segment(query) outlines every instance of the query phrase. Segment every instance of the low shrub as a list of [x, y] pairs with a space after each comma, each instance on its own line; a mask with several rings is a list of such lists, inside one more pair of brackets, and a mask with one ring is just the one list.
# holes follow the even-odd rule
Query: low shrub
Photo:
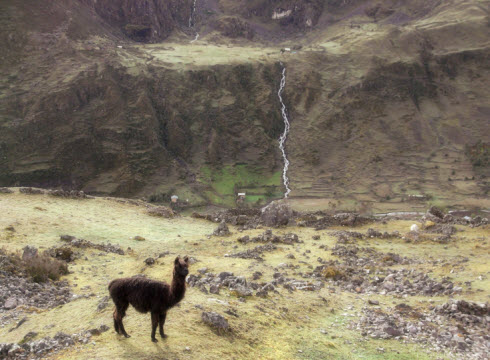
[[68, 268], [66, 263], [62, 261], [54, 259], [44, 254], [40, 256], [39, 255], [31, 259], [24, 261], [24, 264], [26, 272], [33, 280], [35, 282], [39, 283], [48, 281], [48, 279], [55, 281], [59, 279], [62, 275], [68, 274]]
[[68, 274], [68, 265], [63, 261], [53, 258], [46, 253], [23, 259], [19, 253], [9, 253], [4, 249], [0, 249], [0, 270], [17, 276], [30, 277], [35, 282], [39, 283], [51, 280], [56, 281], [63, 275]]
[[322, 274], [325, 278], [329, 279], [338, 280], [342, 279], [345, 275], [343, 271], [338, 268], [334, 266], [328, 266], [322, 270]]

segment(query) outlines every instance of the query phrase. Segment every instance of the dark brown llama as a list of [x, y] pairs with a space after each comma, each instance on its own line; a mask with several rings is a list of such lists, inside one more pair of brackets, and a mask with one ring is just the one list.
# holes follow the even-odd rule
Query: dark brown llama
[[155, 335], [156, 329], [159, 324], [159, 331], [162, 338], [166, 337], [163, 328], [165, 321], [167, 311], [181, 301], [184, 297], [186, 288], [185, 279], [188, 274], [188, 265], [189, 260], [187, 255], [183, 260], [177, 257], [174, 263], [173, 279], [170, 285], [164, 282], [138, 277], [116, 279], [110, 282], [109, 287], [110, 296], [113, 300], [116, 307], [113, 314], [115, 331], [123, 335], [127, 338], [131, 336], [125, 331], [122, 320], [130, 303], [138, 312], [144, 313], [151, 312], [152, 327], [151, 338], [153, 342], [157, 342]]

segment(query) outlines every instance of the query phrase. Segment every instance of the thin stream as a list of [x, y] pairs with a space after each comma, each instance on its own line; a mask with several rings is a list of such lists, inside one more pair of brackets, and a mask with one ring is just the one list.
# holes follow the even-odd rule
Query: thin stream
[[[196, 4], [197, 0], [194, 0], [191, 12], [189, 19], [189, 28], [193, 28], [195, 24], [194, 23], [194, 16], [196, 9]], [[191, 44], [198, 40], [199, 36], [199, 33], [196, 32], [195, 38], [191, 41], [190, 42]]]
[[282, 77], [279, 90], [278, 95], [281, 105], [281, 111], [282, 117], [284, 121], [285, 127], [283, 132], [279, 139], [279, 146], [283, 156], [284, 161], [283, 176], [283, 182], [286, 189], [284, 196], [286, 199], [291, 191], [289, 187], [289, 179], [287, 173], [289, 165], [289, 161], [286, 154], [285, 147], [285, 143], [290, 130], [290, 124], [288, 119], [286, 106], [283, 101], [282, 93], [286, 84], [286, 68], [287, 67], [283, 66]]

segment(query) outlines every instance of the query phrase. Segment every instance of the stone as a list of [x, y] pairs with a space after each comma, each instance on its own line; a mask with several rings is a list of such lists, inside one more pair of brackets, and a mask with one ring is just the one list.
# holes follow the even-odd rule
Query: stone
[[231, 293], [238, 297], [243, 297], [252, 296], [253, 294], [252, 290], [244, 286], [239, 285], [230, 289]]
[[144, 237], [140, 236], [136, 236], [132, 239], [138, 241], [145, 241], [146, 239]]
[[35, 338], [38, 334], [39, 333], [35, 332], [31, 331], [32, 332], [28, 332], [24, 337], [22, 341], [24, 343], [30, 341]]
[[387, 326], [383, 328], [383, 331], [387, 334], [392, 337], [396, 337], [402, 335], [401, 331], [391, 326]]
[[154, 264], [155, 264], [155, 259], [154, 259], [150, 257], [148, 258], [144, 261], [146, 265], [150, 266]]
[[217, 236], [229, 236], [231, 233], [224, 219], [214, 231], [212, 235]]
[[233, 273], [229, 272], [222, 272], [217, 276], [221, 279], [219, 280], [224, 280], [225, 278], [233, 276]]
[[272, 227], [285, 226], [292, 222], [294, 215], [293, 211], [290, 206], [287, 200], [278, 200], [272, 202], [268, 205], [261, 209], [261, 213], [260, 218], [261, 222], [268, 226]]
[[261, 297], [264, 298], [268, 296], [268, 292], [265, 290], [262, 289], [258, 291], [257, 290], [256, 295], [257, 297]]
[[32, 246], [31, 246], [28, 245], [23, 248], [23, 252], [22, 259], [26, 261], [32, 259], [36, 257], [38, 253], [38, 249]]
[[221, 315], [215, 312], [202, 312], [201, 317], [202, 321], [209, 326], [212, 327], [220, 332], [226, 332], [230, 330], [230, 327], [228, 321]]
[[102, 300], [98, 303], [97, 307], [97, 311], [100, 312], [106, 308], [108, 307], [109, 303], [109, 296], [106, 296], [101, 299]]
[[7, 310], [10, 310], [16, 308], [18, 304], [17, 299], [14, 297], [9, 297], [5, 302], [3, 307]]
[[419, 232], [419, 226], [416, 224], [412, 224], [410, 228], [410, 231], [418, 233], [416, 232]]
[[387, 290], [387, 291], [391, 291], [395, 290], [395, 285], [393, 283], [389, 282], [385, 282], [384, 284], [383, 282], [383, 288]]

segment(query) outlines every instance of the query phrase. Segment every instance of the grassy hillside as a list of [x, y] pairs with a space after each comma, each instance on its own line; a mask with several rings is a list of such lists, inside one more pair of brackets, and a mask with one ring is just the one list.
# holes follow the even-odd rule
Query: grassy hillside
[[[103, 297], [108, 295], [107, 284], [111, 279], [139, 274], [170, 282], [173, 260], [178, 255], [187, 255], [198, 261], [190, 267], [190, 273], [196, 275], [199, 268], [215, 274], [228, 270], [252, 283], [252, 274], [258, 271], [264, 273], [259, 281], [272, 281], [274, 272], [287, 273], [289, 277], [304, 280], [301, 276], [320, 264], [317, 259], [343, 260], [322, 248], [332, 249], [337, 241], [333, 230], [354, 230], [364, 234], [369, 226], [383, 232], [400, 231], [402, 235], [407, 234], [413, 221], [392, 221], [367, 225], [356, 229], [334, 228], [318, 231], [308, 228], [291, 227], [272, 230], [277, 236], [294, 231], [304, 243], [291, 245], [279, 244], [277, 249], [262, 254], [264, 261], [229, 257], [225, 255], [253, 248], [256, 244], [241, 244], [235, 240], [243, 235], [257, 236], [266, 229], [239, 231], [231, 226], [232, 235], [226, 238], [210, 236], [216, 224], [185, 217], [166, 219], [149, 216], [142, 204], [133, 205], [124, 200], [108, 198], [79, 200], [59, 199], [46, 195], [0, 194], [0, 246], [9, 251], [21, 250], [27, 243], [42, 250], [62, 244], [58, 236], [68, 234], [99, 244], [110, 242], [128, 250], [124, 256], [91, 249], [72, 249], [80, 255], [69, 266], [70, 274], [61, 278], [67, 280], [75, 295], [88, 295], [52, 309], [45, 310], [23, 307], [1, 312], [0, 338], [5, 342], [20, 342], [29, 331], [37, 332], [35, 339], [52, 336], [60, 331], [70, 334], [107, 324], [110, 330], [92, 338], [87, 345], [78, 344], [47, 358], [64, 359], [132, 359], [136, 358], [155, 359], [216, 359], [220, 358], [249, 359], [450, 359], [447, 353], [430, 351], [422, 344], [406, 343], [400, 340], [384, 340], [365, 337], [351, 325], [361, 318], [363, 309], [370, 306], [367, 300], [379, 300], [379, 310], [390, 312], [396, 304], [405, 303], [425, 315], [436, 305], [446, 303], [449, 296], [437, 295], [432, 296], [416, 295], [407, 297], [347, 291], [333, 281], [323, 280], [325, 287], [311, 291], [290, 291], [280, 285], [265, 298], [252, 296], [240, 299], [227, 289], [222, 287], [219, 295], [201, 292], [198, 287], [188, 287], [186, 296], [180, 305], [169, 312], [166, 324], [168, 338], [155, 344], [150, 341], [150, 317], [130, 309], [125, 320], [126, 330], [133, 336], [128, 340], [114, 333], [112, 326], [112, 304], [98, 313], [97, 307]], [[490, 294], [488, 243], [488, 227], [472, 228], [458, 225], [456, 233], [446, 245], [433, 241], [431, 235], [426, 235], [426, 240], [409, 243], [400, 238], [369, 238], [353, 243], [364, 248], [372, 248], [375, 253], [394, 253], [413, 260], [407, 265], [378, 262], [375, 269], [384, 272], [406, 268], [424, 272], [437, 281], [447, 275], [456, 286], [462, 286], [462, 292], [452, 297], [484, 303]], [[219, 335], [201, 321], [202, 311], [216, 311], [228, 319], [232, 333]], [[155, 265], [147, 266], [143, 261], [149, 257], [157, 258]], [[17, 328], [10, 331], [23, 316], [28, 320]], [[144, 241], [132, 240], [136, 236], [145, 237]], [[319, 235], [321, 240], [312, 240], [313, 235]], [[158, 259], [158, 254], [166, 252], [165, 256]], [[466, 263], [459, 262], [463, 257], [468, 259]]]

